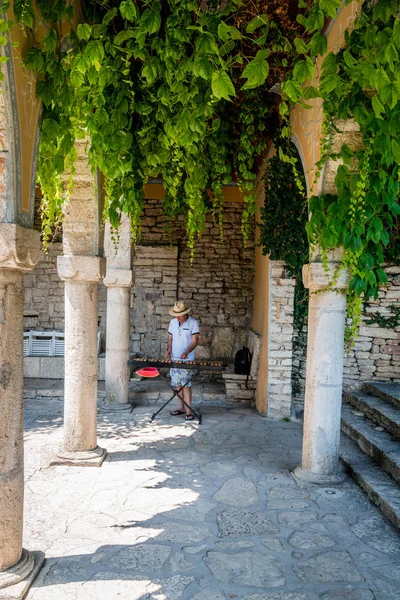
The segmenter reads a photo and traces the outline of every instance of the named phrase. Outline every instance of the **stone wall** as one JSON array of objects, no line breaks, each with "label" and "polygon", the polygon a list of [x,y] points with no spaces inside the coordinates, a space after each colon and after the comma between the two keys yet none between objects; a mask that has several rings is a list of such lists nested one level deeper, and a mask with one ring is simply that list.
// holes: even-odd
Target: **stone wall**
[{"label": "stone wall", "polygon": [[268,352],[268,387],[267,396],[268,400],[267,411],[267,416],[281,418],[290,416],[291,411],[292,389],[293,332],[293,305],[295,280],[287,276],[283,261],[270,261],[269,286],[269,329]]},{"label": "stone wall", "polygon": [[42,252],[40,260],[35,269],[24,275],[24,328],[28,330],[32,329],[39,330],[53,330],[64,331],[64,284],[61,280],[57,272],[56,261],[57,256],[62,254],[62,243],[55,243],[50,246],[48,254]]},{"label": "stone wall", "polygon": [[400,324],[396,327],[391,329],[374,324],[367,323],[372,314],[378,313],[386,318],[394,315],[390,311],[390,306],[400,307],[400,266],[392,266],[385,269],[389,279],[387,286],[380,289],[378,300],[367,303],[354,349],[345,357],[344,370],[344,385],[357,385],[365,381],[373,380],[380,381],[400,381]]},{"label": "stone wall", "polygon": [[[131,352],[145,356],[163,354],[165,350],[166,331],[169,320],[168,310],[177,298],[182,299],[192,307],[192,314],[200,320],[201,334],[197,356],[232,359],[235,353],[246,340],[246,331],[250,326],[252,315],[254,272],[254,243],[250,242],[247,249],[243,252],[241,228],[242,203],[226,203],[223,220],[223,240],[219,236],[219,226],[214,223],[211,214],[207,218],[204,233],[196,243],[195,260],[191,265],[182,218],[178,217],[170,228],[168,218],[164,216],[160,200],[147,200],[142,223],[142,235],[135,252],[133,264],[135,283],[132,289],[131,306]],[[56,256],[62,253],[62,244],[56,243],[50,246],[48,255],[43,254],[42,259],[35,270],[25,276],[25,329],[64,330],[64,286],[57,273]],[[105,351],[106,321],[106,288],[99,284],[99,325],[101,332],[101,350]],[[249,238],[253,240],[254,230]]]},{"label": "stone wall", "polygon": [[[246,331],[250,326],[252,315],[254,272],[254,243],[250,243],[244,252],[242,246],[241,221],[242,203],[227,203],[224,208],[223,225],[223,240],[220,239],[218,225],[214,223],[211,215],[207,216],[205,229],[195,248],[195,259],[191,265],[182,218],[178,218],[168,229],[168,218],[163,215],[160,200],[148,200],[145,207],[140,244],[140,255],[134,256],[135,285],[133,289],[133,308],[138,299],[141,310],[132,309],[132,351],[148,356],[149,346],[163,352],[165,348],[166,330],[169,320],[168,309],[177,298],[182,299],[191,307],[193,316],[199,319],[201,330],[200,343],[196,351],[197,356],[203,358],[209,357],[230,359],[246,340]],[[176,256],[176,273],[172,271],[175,266],[169,265],[171,272],[167,273],[160,265],[167,255],[172,257],[171,251]],[[143,281],[147,281],[148,292],[143,293]],[[151,342],[146,341],[146,331],[150,333]],[[141,318],[146,320],[146,325],[140,322]],[[149,254],[146,259],[146,246]],[[152,268],[152,273],[145,272]],[[252,229],[251,240],[254,234]]]},{"label": "stone wall", "polygon": [[[393,315],[390,311],[390,306],[400,307],[400,266],[392,266],[385,269],[389,279],[388,284],[380,290],[378,300],[367,303],[354,348],[349,353],[345,354],[343,386],[359,387],[364,381],[400,381],[400,325],[393,328],[381,327],[377,324],[368,324],[371,314],[378,313],[385,317],[389,317]],[[293,390],[293,398],[296,403],[304,403],[305,379],[306,373],[307,327],[306,324],[301,332],[295,332],[293,343],[293,372],[292,376]]]}]

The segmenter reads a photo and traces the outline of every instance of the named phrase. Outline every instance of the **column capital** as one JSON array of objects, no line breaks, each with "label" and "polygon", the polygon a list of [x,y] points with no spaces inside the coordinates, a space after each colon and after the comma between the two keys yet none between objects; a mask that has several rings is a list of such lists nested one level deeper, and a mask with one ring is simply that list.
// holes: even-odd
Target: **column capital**
[{"label": "column capital", "polygon": [[57,259],[57,268],[60,278],[65,281],[69,281],[87,283],[95,283],[100,281],[104,278],[106,266],[106,259],[101,257],[93,256],[72,255],[70,256],[59,256]]},{"label": "column capital", "polygon": [[12,223],[0,223],[0,268],[17,269],[28,271],[34,268],[39,261],[41,248],[40,233],[41,232]]},{"label": "column capital", "polygon": [[[336,262],[328,262],[328,269],[326,269],[322,262],[311,262],[311,263],[304,265],[302,271],[304,287],[309,289],[312,292],[323,291],[332,281],[336,274],[336,270],[340,263]],[[346,290],[349,282],[349,274],[346,268],[340,270],[339,274],[336,278],[334,283],[332,289],[337,290]]]},{"label": "column capital", "polygon": [[124,269],[107,269],[105,278],[103,283],[107,287],[132,287],[133,283],[133,274],[132,270]]}]

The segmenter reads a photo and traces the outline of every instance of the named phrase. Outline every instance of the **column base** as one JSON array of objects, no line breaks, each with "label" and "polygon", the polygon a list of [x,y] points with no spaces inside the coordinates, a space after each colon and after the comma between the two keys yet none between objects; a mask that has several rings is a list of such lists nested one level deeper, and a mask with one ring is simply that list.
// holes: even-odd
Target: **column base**
[{"label": "column base", "polygon": [[295,478],[302,482],[308,483],[316,485],[334,485],[339,484],[344,482],[346,478],[346,474],[342,466],[338,464],[338,469],[336,473],[326,475],[309,471],[304,471],[301,467],[297,467],[294,471],[293,474]]},{"label": "column base", "polygon": [[133,406],[134,405],[128,402],[124,403],[111,402],[107,402],[107,400],[103,400],[98,406],[98,410],[99,410],[103,412],[118,412],[132,409]]},{"label": "column base", "polygon": [[27,592],[37,575],[45,560],[45,556],[43,552],[37,551],[29,552],[23,548],[21,558],[15,565],[4,571],[0,572],[0,600],[21,600],[25,597]]},{"label": "column base", "polygon": [[77,452],[70,452],[62,450],[50,460],[50,466],[57,466],[64,465],[85,467],[86,466],[91,466],[100,467],[102,464],[107,454],[107,450],[98,446],[93,450]]}]

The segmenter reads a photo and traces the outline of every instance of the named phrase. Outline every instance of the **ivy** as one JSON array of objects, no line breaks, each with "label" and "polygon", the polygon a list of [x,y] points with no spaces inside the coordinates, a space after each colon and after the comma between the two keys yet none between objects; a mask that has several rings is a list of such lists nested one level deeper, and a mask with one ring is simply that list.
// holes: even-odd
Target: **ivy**
[{"label": "ivy", "polygon": [[376,324],[380,327],[389,329],[393,329],[400,326],[400,307],[392,305],[389,309],[393,316],[386,317],[380,313],[375,313],[371,314],[369,319],[365,321],[367,325]]},{"label": "ivy", "polygon": [[[296,283],[294,297],[294,324],[297,331],[302,331],[308,310],[308,292],[304,287],[302,279],[302,268],[308,259],[309,249],[305,227],[308,217],[307,197],[305,192],[306,186],[301,164],[296,148],[286,140],[277,136],[275,140],[275,147],[277,154],[268,160],[264,178],[265,194],[264,206],[261,210],[260,235],[260,242],[264,255],[268,254],[271,260],[284,260],[289,276],[296,277]],[[284,162],[279,157],[279,149],[283,150],[293,162]],[[301,175],[294,176],[293,166]],[[301,183],[302,191],[298,188]],[[295,181],[298,176],[300,182]]]}]

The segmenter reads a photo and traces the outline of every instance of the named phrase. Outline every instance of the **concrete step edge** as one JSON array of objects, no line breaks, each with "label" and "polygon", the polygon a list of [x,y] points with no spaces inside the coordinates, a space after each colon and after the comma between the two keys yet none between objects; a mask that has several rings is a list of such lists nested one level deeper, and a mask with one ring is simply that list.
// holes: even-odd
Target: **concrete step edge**
[{"label": "concrete step edge", "polygon": [[364,412],[366,416],[376,424],[381,426],[385,429],[392,435],[398,439],[400,439],[400,412],[398,410],[381,399],[361,392],[355,391],[357,392],[344,392],[343,395],[344,400],[354,408],[360,412]]},{"label": "concrete step edge", "polygon": [[391,522],[396,528],[400,530],[400,486],[376,466],[374,462],[360,450],[356,444],[346,436],[342,434],[341,446],[339,455],[342,463],[347,471],[366,493],[368,497],[382,512]]},{"label": "concrete step edge", "polygon": [[383,400],[389,403],[396,408],[400,409],[400,384],[393,384],[382,382],[366,382],[363,386],[363,388],[366,392]]},{"label": "concrete step edge", "polygon": [[354,415],[351,411],[351,407],[347,405],[343,405],[341,419],[341,428],[344,433],[357,444],[360,449],[391,477],[400,484],[400,443],[392,439],[392,436],[385,431],[377,432],[372,423],[361,416]]}]

